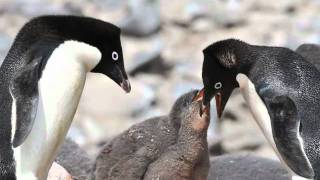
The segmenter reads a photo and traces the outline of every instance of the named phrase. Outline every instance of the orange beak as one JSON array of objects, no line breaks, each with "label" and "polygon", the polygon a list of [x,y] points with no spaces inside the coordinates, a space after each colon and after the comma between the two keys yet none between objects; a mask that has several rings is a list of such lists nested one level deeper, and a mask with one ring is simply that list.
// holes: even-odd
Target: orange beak
[{"label": "orange beak", "polygon": [[194,97],[192,101],[194,102],[195,101],[199,101],[203,100],[204,94],[204,87],[202,90],[198,91],[198,92],[195,97]]},{"label": "orange beak", "polygon": [[216,105],[217,114],[218,118],[220,118],[222,114],[222,95],[220,92],[215,95]]},{"label": "orange beak", "polygon": [[[203,101],[204,93],[204,89],[205,88],[201,89],[193,99],[192,101],[194,102],[197,101]],[[203,105],[203,103],[201,103],[200,111],[200,115],[201,117],[203,113],[207,114],[208,116],[210,113],[210,106]]]}]

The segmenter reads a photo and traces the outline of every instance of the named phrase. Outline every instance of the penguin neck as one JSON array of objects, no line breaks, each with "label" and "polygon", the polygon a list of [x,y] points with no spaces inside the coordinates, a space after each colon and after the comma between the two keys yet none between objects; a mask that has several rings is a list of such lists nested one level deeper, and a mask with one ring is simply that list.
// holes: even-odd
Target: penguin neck
[{"label": "penguin neck", "polygon": [[237,59],[237,65],[236,70],[237,68],[237,73],[241,73],[247,75],[248,75],[253,64],[254,64],[256,60],[258,55],[256,53],[255,49],[259,47],[248,45],[247,46],[239,48],[238,48],[234,51],[236,59]]},{"label": "penguin neck", "polygon": [[61,60],[68,61],[70,58],[71,63],[75,63],[80,65],[80,66],[84,68],[84,70],[86,73],[91,71],[99,62],[100,61],[102,56],[101,52],[97,48],[85,43],[72,40],[68,40],[70,41],[66,41],[56,48],[52,57],[52,58],[55,62],[57,58],[61,58]]}]

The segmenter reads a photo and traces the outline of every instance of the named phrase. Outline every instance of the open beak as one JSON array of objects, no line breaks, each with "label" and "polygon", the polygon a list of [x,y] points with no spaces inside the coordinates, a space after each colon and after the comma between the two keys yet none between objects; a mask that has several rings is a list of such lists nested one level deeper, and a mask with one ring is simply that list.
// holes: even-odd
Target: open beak
[{"label": "open beak", "polygon": [[129,80],[125,79],[127,80],[123,80],[120,84],[121,88],[127,93],[129,93],[131,90],[131,86]]},{"label": "open beak", "polygon": [[[207,105],[203,105],[205,104],[201,103],[200,112],[200,116],[202,116],[204,114],[209,115],[210,111],[210,103]],[[192,101],[194,102],[197,101],[203,101],[204,93],[204,87],[203,89],[199,91],[193,99]]]}]

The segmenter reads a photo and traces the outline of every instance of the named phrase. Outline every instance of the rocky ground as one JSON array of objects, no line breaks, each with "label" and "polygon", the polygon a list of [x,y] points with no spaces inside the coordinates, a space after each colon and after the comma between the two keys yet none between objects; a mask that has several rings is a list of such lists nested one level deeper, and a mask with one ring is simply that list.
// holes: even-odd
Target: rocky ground
[{"label": "rocky ground", "polygon": [[[104,76],[89,73],[88,78],[74,122],[68,135],[83,147],[93,156],[97,153],[99,145],[119,133],[133,124],[150,117],[167,113],[174,100],[180,95],[194,88],[201,88],[202,50],[208,45],[218,40],[229,38],[237,38],[253,44],[259,44],[277,46],[286,46],[294,49],[302,43],[320,43],[320,2],[316,0],[271,0],[267,1],[245,0],[181,0],[161,1],[151,0],[147,1],[141,0],[124,1],[120,0],[85,0],[73,1],[51,0],[0,0],[0,63],[3,59],[20,27],[31,18],[43,14],[70,14],[90,16],[114,23],[122,27],[122,42],[126,68],[130,76],[132,90],[131,94],[126,94],[109,79]],[[215,109],[212,105],[212,121],[209,133],[209,143],[213,144],[220,141],[220,145],[211,146],[211,153],[230,153],[242,151],[250,152],[267,157],[275,158],[274,154],[259,130],[238,91],[235,91],[227,105],[225,114],[220,121],[221,126],[217,127],[218,122],[215,113]]]}]

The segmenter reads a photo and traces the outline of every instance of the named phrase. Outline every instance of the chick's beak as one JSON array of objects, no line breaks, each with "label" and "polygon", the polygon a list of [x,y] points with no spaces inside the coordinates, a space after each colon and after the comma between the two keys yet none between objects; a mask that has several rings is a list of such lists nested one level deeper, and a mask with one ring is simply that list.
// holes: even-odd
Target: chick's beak
[{"label": "chick's beak", "polygon": [[193,102],[198,101],[202,101],[200,109],[200,116],[202,116],[204,114],[209,115],[210,111],[210,102],[208,105],[204,105],[203,103],[204,93],[204,87],[203,89],[199,91],[193,99]]}]

